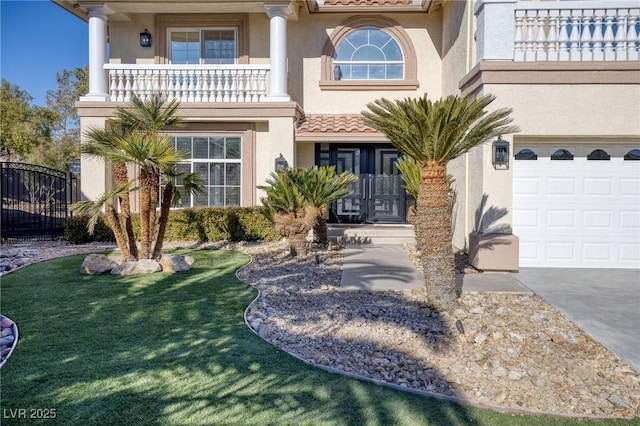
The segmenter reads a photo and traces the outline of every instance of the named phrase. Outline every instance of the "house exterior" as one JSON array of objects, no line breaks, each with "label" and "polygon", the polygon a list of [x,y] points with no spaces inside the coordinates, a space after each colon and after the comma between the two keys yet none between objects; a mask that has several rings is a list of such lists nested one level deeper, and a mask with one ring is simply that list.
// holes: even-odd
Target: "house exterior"
[{"label": "house exterior", "polygon": [[[497,98],[490,108],[510,107],[521,132],[475,149],[450,164],[449,172],[455,176],[454,246],[469,251],[473,262],[482,269],[513,270],[523,266],[640,268],[640,10],[637,1],[617,0],[554,1],[482,0],[455,1],[435,0],[169,0],[52,0],[89,23],[90,92],[77,103],[82,129],[104,126],[117,107],[124,106],[134,93],[144,97],[156,90],[181,101],[180,114],[186,118],[187,126],[169,131],[177,147],[191,154],[183,169],[202,173],[209,193],[185,201],[184,206],[250,206],[259,204],[261,193],[256,189],[283,160],[290,166],[332,165],[360,176],[352,195],[331,206],[330,220],[342,223],[406,223],[408,200],[395,164],[399,154],[382,135],[364,125],[360,113],[373,99],[418,97],[426,93],[433,99],[451,95],[494,94]],[[96,198],[111,185],[110,169],[98,161],[82,158],[82,191],[85,198]]]}]

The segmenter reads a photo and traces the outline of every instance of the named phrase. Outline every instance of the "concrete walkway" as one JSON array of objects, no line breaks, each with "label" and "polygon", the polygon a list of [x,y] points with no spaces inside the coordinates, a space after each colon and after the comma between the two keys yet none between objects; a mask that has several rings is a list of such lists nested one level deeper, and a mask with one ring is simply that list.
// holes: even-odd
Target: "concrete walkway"
[{"label": "concrete walkway", "polygon": [[[458,290],[465,292],[498,292],[535,293],[555,307],[588,334],[612,351],[640,372],[640,270],[536,268],[523,268],[517,273],[486,273],[456,275]],[[362,245],[346,245],[341,285],[342,290],[382,291],[418,289],[423,283],[423,275],[418,272],[401,245],[366,244]]]},{"label": "concrete walkway", "polygon": [[[423,274],[418,272],[402,246],[387,244],[346,245],[341,283],[341,289],[346,290],[380,291],[391,290],[410,290],[420,288],[424,282]],[[466,292],[501,292],[532,293],[529,289],[517,281],[508,273],[479,273],[473,274],[456,275],[457,289]]]}]

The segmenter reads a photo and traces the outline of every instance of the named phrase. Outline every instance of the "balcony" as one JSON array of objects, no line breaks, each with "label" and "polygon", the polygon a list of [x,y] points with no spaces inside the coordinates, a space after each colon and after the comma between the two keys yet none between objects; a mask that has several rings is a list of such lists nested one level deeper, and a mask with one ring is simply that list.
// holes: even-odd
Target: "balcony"
[{"label": "balcony", "polygon": [[127,102],[135,95],[144,99],[152,93],[161,93],[169,100],[177,100],[182,103],[197,102],[263,102],[267,101],[270,65],[161,65],[107,64],[103,66],[108,73],[108,97],[111,102]]},{"label": "balcony", "polygon": [[[509,60],[517,62],[533,62],[574,61],[578,62],[605,61],[635,61],[639,59],[640,8],[638,2],[625,0],[562,1],[550,2],[503,0],[478,0],[475,7],[475,13],[477,17],[477,60]],[[513,23],[496,26],[496,22]]]}]

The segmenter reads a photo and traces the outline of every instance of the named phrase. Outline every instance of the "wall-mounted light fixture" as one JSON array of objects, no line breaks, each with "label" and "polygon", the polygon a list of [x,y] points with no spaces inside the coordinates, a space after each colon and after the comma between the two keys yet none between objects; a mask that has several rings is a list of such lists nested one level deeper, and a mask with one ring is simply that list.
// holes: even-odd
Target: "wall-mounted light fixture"
[{"label": "wall-mounted light fixture", "polygon": [[509,150],[510,142],[502,139],[499,135],[498,139],[493,142],[493,163],[494,169],[504,168],[509,169]]},{"label": "wall-mounted light fixture", "polygon": [[152,44],[151,39],[151,35],[146,28],[144,31],[140,33],[140,45],[143,47],[150,47]]},{"label": "wall-mounted light fixture", "polygon": [[288,167],[288,163],[281,153],[280,154],[275,160],[275,170],[277,171],[286,170]]}]

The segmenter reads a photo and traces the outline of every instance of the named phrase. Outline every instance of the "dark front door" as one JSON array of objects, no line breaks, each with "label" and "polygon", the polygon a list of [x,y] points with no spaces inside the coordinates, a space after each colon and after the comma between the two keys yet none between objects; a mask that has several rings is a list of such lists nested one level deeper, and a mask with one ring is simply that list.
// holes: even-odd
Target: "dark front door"
[{"label": "dark front door", "polygon": [[335,165],[338,172],[348,171],[359,177],[358,181],[352,185],[352,194],[331,205],[330,221],[344,223],[404,223],[406,219],[406,194],[402,184],[402,178],[396,163],[400,153],[394,148],[387,145],[346,145],[332,144],[327,148],[325,144],[320,151],[319,161],[321,165],[327,164]]}]

